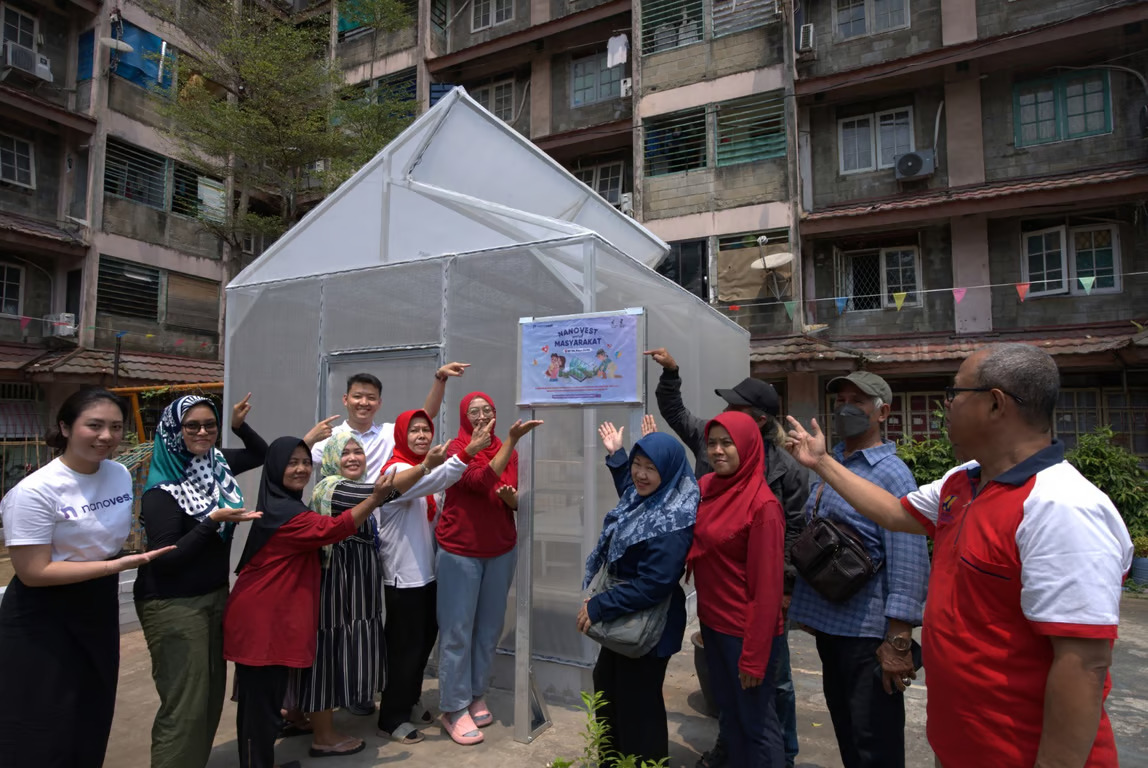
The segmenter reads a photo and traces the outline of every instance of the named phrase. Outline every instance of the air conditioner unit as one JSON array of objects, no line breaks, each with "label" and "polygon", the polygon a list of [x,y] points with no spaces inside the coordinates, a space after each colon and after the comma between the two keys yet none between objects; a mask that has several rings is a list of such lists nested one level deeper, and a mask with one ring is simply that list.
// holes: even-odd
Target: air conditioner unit
[{"label": "air conditioner unit", "polygon": [[45,336],[70,338],[75,337],[77,328],[76,325],[76,316],[72,313],[60,313],[56,314],[45,315],[42,319],[45,325]]},{"label": "air conditioner unit", "polygon": [[797,51],[801,53],[812,52],[815,46],[814,24],[804,24],[800,27]]},{"label": "air conditioner unit", "polygon": [[632,96],[632,91],[633,83],[632,78],[622,78],[620,81],[620,96],[624,98]]},{"label": "air conditioner unit", "polygon": [[620,212],[628,216],[633,216],[633,193],[622,193],[619,198],[618,209]]},{"label": "air conditioner unit", "polygon": [[22,71],[47,82],[53,82],[53,76],[51,70],[49,58],[30,49],[18,45],[11,41],[5,41],[4,46],[4,58],[5,66]]},{"label": "air conditioner unit", "polygon": [[920,150],[899,155],[894,158],[896,180],[912,180],[931,176],[935,171],[935,155],[934,150]]}]

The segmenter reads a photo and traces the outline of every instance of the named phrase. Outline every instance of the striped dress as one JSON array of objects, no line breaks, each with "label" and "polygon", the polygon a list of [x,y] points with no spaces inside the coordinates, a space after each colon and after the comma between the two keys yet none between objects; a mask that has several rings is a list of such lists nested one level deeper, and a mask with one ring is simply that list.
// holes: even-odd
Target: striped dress
[{"label": "striped dress", "polygon": [[[373,514],[353,536],[332,546],[328,562],[322,573],[318,640],[314,665],[299,672],[296,704],[306,712],[322,711],[370,700],[385,686],[386,654],[383,631],[385,618],[380,554],[376,543],[377,525]],[[361,503],[371,495],[372,484],[343,480],[336,485],[331,498],[332,515],[336,515]]]}]

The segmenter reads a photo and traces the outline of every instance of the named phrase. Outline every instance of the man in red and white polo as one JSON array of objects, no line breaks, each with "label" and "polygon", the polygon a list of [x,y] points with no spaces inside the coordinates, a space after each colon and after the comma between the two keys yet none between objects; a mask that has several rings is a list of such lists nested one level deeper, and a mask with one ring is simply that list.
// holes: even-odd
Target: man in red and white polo
[{"label": "man in red and white polo", "polygon": [[814,420],[808,433],[792,417],[788,448],[801,463],[815,471],[861,513],[888,529],[934,536],[933,564],[921,638],[929,684],[927,734],[940,766],[944,768],[1113,768],[1118,764],[1112,729],[1102,704],[1111,686],[1108,670],[1117,633],[1121,585],[1131,563],[1132,547],[1126,527],[1108,497],[1064,461],[1064,446],[1050,436],[1059,390],[1059,372],[1048,353],[1025,344],[1001,344],[980,349],[963,362],[945,399],[950,436],[958,455],[972,460],[901,500],[849,472],[825,452],[824,440]]}]

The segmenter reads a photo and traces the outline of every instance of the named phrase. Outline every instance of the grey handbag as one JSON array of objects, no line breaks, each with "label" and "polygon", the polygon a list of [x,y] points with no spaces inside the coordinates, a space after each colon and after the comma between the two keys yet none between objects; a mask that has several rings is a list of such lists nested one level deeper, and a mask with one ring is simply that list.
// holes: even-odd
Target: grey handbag
[{"label": "grey handbag", "polygon": [[[585,635],[604,647],[629,658],[641,658],[656,646],[665,629],[672,593],[662,601],[648,608],[607,621],[591,624]],[[591,596],[600,594],[627,582],[608,574],[608,566],[604,566],[596,575],[590,587]]]}]

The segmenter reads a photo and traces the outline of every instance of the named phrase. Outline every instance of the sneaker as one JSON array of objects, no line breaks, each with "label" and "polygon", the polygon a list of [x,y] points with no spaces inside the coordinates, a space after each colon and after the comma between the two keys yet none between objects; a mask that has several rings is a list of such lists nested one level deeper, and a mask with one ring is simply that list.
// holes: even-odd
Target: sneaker
[{"label": "sneaker", "polygon": [[367,700],[369,701],[354,703],[346,707],[346,709],[350,714],[358,716],[368,716],[374,714],[376,710],[373,700]]}]

